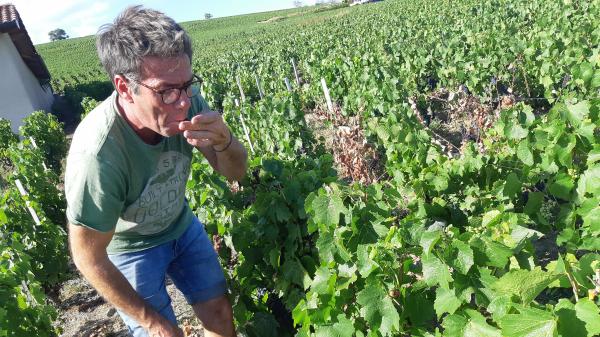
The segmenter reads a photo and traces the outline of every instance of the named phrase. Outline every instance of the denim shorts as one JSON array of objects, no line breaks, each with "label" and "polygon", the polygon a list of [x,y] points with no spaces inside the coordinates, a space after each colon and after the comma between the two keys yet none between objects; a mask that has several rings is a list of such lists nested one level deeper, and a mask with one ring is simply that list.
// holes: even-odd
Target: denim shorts
[{"label": "denim shorts", "polygon": [[[158,312],[171,321],[176,324],[176,318],[171,305],[171,300],[166,290],[166,274],[170,277],[175,285],[183,294],[189,304],[206,301],[220,296],[226,293],[227,288],[223,272],[218,261],[217,255],[205,231],[204,226],[195,216],[193,221],[182,235],[178,239],[142,251],[109,255],[109,258],[121,272],[141,297]],[[148,337],[147,332],[134,320],[118,310],[118,312],[134,337]]]}]

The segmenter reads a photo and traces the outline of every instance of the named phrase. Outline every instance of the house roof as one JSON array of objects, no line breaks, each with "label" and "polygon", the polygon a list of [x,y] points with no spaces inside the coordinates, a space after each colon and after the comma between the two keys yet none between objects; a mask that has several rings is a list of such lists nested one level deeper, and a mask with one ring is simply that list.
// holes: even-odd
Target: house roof
[{"label": "house roof", "polygon": [[0,7],[0,33],[8,33],[12,41],[25,63],[35,76],[41,81],[47,81],[51,78],[49,72],[43,60],[36,50],[14,5],[10,4],[2,4]]}]

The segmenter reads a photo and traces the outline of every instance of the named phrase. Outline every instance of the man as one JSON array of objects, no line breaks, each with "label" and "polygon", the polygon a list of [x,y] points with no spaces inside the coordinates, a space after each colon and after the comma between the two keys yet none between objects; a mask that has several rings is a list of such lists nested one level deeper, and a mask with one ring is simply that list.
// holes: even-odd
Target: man
[{"label": "man", "polygon": [[213,168],[230,180],[239,180],[245,175],[247,152],[225,124],[220,114],[210,111],[199,93],[199,78],[192,73],[191,64],[192,52],[189,36],[174,20],[157,11],[136,6],[128,8],[117,17],[114,23],[101,27],[97,36],[97,46],[99,57],[115,88],[113,94],[86,117],[76,130],[68,156],[65,177],[70,248],[77,268],[105,299],[114,305],[134,336],[179,337],[183,334],[176,321],[165,286],[165,274],[169,276],[184,295],[203,324],[206,336],[235,336],[231,306],[225,295],[226,283],[215,253],[202,225],[189,208],[184,193],[189,174],[193,146],[201,152]]}]

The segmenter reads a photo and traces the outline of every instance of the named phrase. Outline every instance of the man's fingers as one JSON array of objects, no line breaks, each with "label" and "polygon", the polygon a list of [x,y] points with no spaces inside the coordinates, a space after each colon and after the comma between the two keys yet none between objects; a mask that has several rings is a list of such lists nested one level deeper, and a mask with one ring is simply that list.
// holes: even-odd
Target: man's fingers
[{"label": "man's fingers", "polygon": [[195,116],[189,121],[181,121],[179,124],[179,128],[182,132],[188,143],[196,147],[206,147],[222,143],[228,141],[228,130],[224,123],[221,115],[212,111],[211,111]]},{"label": "man's fingers", "polygon": [[222,116],[218,113],[213,111],[209,111],[209,112],[199,114],[195,116],[191,119],[192,124],[200,123],[209,124],[218,121],[222,119]]},{"label": "man's fingers", "polygon": [[188,130],[193,131],[209,131],[211,128],[211,124],[203,123],[195,123],[195,124],[189,121],[181,121],[183,122],[179,122],[179,129],[182,131]]},{"label": "man's fingers", "polygon": [[203,139],[214,140],[217,136],[214,132],[205,130],[185,130],[183,134],[184,137],[190,139]]},{"label": "man's fingers", "polygon": [[213,145],[214,144],[214,140],[213,139],[205,138],[186,138],[187,142],[191,145],[195,147],[209,147]]},{"label": "man's fingers", "polygon": [[218,122],[223,123],[221,115],[217,113],[213,112],[208,113],[194,116],[190,121],[183,121],[179,122],[179,126],[180,130],[209,130],[215,126],[220,124]]},{"label": "man's fingers", "polygon": [[184,123],[182,122],[174,121],[176,122],[169,122],[167,126],[169,128],[177,128],[181,131],[185,130],[181,128],[181,123]]}]

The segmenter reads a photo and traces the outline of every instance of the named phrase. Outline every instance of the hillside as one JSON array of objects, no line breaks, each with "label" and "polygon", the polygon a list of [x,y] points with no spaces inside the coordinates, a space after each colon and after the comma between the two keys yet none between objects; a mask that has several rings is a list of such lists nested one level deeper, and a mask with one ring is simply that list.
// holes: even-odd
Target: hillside
[{"label": "hillside", "polygon": [[[286,29],[297,30],[306,25],[312,24],[325,20],[341,9],[334,9],[332,13],[328,7],[302,7],[293,9],[243,15],[205,20],[184,22],[180,24],[188,31],[192,39],[195,57],[199,65],[205,61],[213,58],[224,52],[248,43],[251,39]],[[103,71],[96,53],[94,35],[85,37],[74,38],[36,45],[37,51],[43,58],[53,78],[57,81],[61,80],[72,83],[83,82],[97,78],[102,78]]]}]

